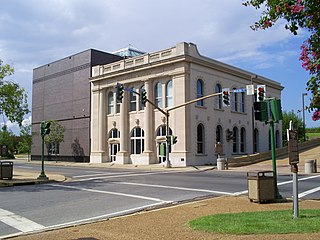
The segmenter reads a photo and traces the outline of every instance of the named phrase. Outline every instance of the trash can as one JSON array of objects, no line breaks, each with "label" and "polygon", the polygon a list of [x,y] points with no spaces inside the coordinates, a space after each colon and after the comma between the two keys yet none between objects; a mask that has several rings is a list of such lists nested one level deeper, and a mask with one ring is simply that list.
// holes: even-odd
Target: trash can
[{"label": "trash can", "polygon": [[247,172],[248,188],[248,198],[249,198],[251,202],[259,202],[270,201],[275,200],[275,191],[273,171],[255,171],[253,172]]},{"label": "trash can", "polygon": [[226,160],[223,158],[217,158],[217,169],[220,170],[225,170]]},{"label": "trash can", "polygon": [[0,161],[0,179],[7,179],[11,180],[13,175],[13,162],[11,161]]},{"label": "trash can", "polygon": [[317,161],[315,160],[306,160],[305,163],[305,173],[316,173],[317,171]]}]

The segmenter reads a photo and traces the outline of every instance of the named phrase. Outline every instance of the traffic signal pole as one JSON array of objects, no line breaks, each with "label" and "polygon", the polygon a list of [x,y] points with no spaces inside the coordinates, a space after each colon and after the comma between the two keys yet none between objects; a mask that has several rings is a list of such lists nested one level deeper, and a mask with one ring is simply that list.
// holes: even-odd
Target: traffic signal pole
[{"label": "traffic signal pole", "polygon": [[274,180],[275,198],[278,199],[282,199],[282,197],[279,192],[279,190],[277,184],[277,175],[276,158],[275,144],[274,131],[274,121],[272,120],[270,121],[269,122],[270,126],[269,124],[271,142],[271,146],[272,164]]}]

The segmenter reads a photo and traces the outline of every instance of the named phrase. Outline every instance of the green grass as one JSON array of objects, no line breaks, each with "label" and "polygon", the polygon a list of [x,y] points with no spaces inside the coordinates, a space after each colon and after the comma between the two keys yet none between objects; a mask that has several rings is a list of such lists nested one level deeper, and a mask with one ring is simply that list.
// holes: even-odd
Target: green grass
[{"label": "green grass", "polygon": [[195,230],[227,234],[243,235],[246,234],[277,234],[300,233],[305,233],[320,232],[320,209],[307,209],[299,211],[299,218],[293,219],[292,210],[259,212],[247,212],[231,214],[222,214],[212,215],[193,220],[188,222],[188,226]]},{"label": "green grass", "polygon": [[320,133],[306,133],[306,137],[309,139],[318,138],[320,138]]}]

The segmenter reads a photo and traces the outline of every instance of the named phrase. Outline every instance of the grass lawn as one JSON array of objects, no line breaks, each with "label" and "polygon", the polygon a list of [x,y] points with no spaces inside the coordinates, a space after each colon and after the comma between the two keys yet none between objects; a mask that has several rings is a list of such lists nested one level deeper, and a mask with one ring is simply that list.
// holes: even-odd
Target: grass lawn
[{"label": "grass lawn", "polygon": [[309,139],[318,138],[320,138],[320,133],[306,133],[306,137]]},{"label": "grass lawn", "polygon": [[320,209],[305,209],[299,211],[299,218],[293,220],[293,215],[292,210],[257,212],[247,212],[231,214],[222,214],[212,215],[193,220],[188,222],[188,226],[195,230],[210,232],[241,235],[248,234],[277,234],[300,233],[305,233],[320,232]]}]

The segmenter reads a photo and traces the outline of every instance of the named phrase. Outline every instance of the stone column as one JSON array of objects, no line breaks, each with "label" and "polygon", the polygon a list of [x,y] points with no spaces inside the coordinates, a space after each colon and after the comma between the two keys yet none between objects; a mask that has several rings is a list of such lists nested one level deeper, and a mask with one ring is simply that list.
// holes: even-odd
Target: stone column
[{"label": "stone column", "polygon": [[[141,157],[142,157],[142,162],[147,165],[149,164],[156,163],[156,161],[154,151],[155,136],[154,135],[154,126],[153,128],[154,122],[154,107],[150,104],[147,101],[144,111],[144,145],[144,151]],[[147,98],[151,101],[153,101],[153,91],[152,82],[150,81],[146,81],[145,84],[145,89],[147,93]]]},{"label": "stone column", "polygon": [[106,117],[105,100],[106,102],[105,95],[105,90],[104,89],[92,92],[92,96],[91,117],[91,148],[90,163],[103,163],[106,159],[106,145],[105,141],[106,127]]},{"label": "stone column", "polygon": [[124,96],[120,105],[120,150],[117,154],[116,159],[116,163],[121,164],[126,164],[131,163],[128,144],[130,136],[129,135],[129,118],[128,107],[129,93],[126,91],[124,91]]}]

